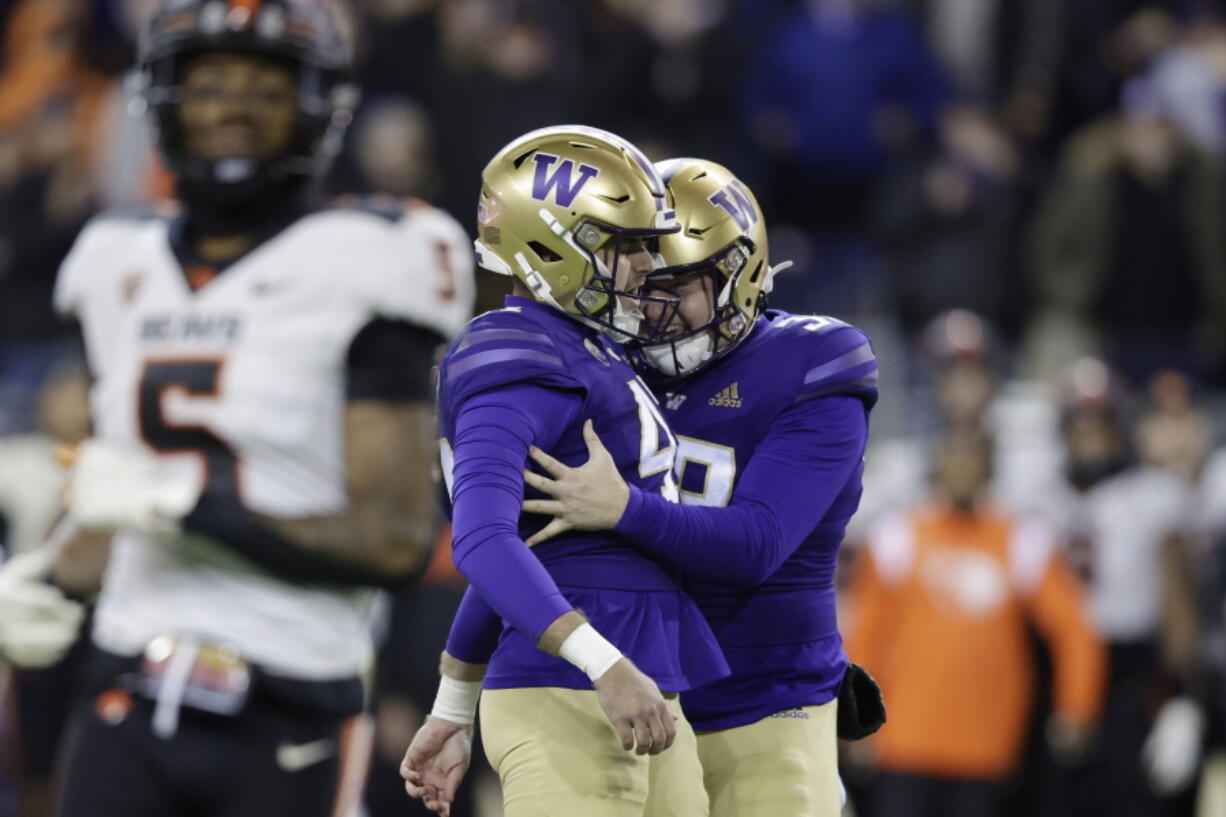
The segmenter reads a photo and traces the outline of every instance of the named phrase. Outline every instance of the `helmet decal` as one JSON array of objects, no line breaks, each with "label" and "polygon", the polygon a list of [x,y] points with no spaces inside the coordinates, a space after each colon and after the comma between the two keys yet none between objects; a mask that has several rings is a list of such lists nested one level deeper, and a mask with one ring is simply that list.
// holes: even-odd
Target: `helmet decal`
[{"label": "helmet decal", "polygon": [[739,180],[734,179],[730,184],[710,195],[707,200],[726,211],[735,220],[742,230],[746,231],[759,220],[757,208],[752,202],[747,190]]},{"label": "helmet decal", "polygon": [[558,156],[538,151],[533,157],[536,166],[533,180],[532,197],[540,201],[548,201],[552,190],[557,206],[570,207],[579,193],[589,180],[599,175],[599,168],[583,163],[578,164],[578,179],[573,179],[576,163],[570,159],[563,159],[551,175],[548,170],[559,160]]}]

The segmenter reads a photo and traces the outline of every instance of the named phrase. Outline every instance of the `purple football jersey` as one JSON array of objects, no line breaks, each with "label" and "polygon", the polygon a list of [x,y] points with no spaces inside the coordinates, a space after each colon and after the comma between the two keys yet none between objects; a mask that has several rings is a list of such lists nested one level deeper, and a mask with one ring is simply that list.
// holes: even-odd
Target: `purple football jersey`
[{"label": "purple football jersey", "polygon": [[[676,444],[651,393],[624,358],[620,348],[596,332],[533,300],[508,296],[505,308],[476,317],[450,346],[438,372],[438,408],[446,475],[473,471],[472,451],[450,445],[466,406],[500,396],[544,428],[533,441],[563,463],[579,465],[588,459],[581,424],[590,417],[627,483],[648,494],[676,494],[671,471]],[[694,602],[680,589],[673,570],[642,554],[614,532],[570,532],[532,549],[569,604],[587,614],[593,625],[665,690],[682,691],[726,675],[727,666],[709,628]],[[536,649],[533,636],[505,623],[509,612],[484,593],[505,622],[485,680],[486,688],[553,686],[580,689],[592,688],[587,678],[567,662]],[[516,522],[521,541],[544,526],[548,518],[522,513]],[[498,558],[487,552],[462,552],[457,545],[456,564],[467,575],[464,560]],[[461,505],[457,487],[456,508],[480,515],[484,509]],[[556,416],[559,404],[571,407],[565,417]],[[456,527],[469,526],[470,520],[455,519]]]},{"label": "purple football jersey", "polygon": [[[726,356],[677,384],[656,386],[663,412],[679,441],[676,469],[682,504],[710,506],[767,506],[780,524],[762,537],[771,540],[773,557],[740,567],[719,562],[715,554],[683,571],[683,583],[709,621],[731,667],[731,676],[683,694],[683,706],[696,729],[713,730],[748,724],[785,709],[824,703],[835,697],[847,663],[836,621],[834,571],[845,527],[859,504],[868,412],[876,400],[877,363],[867,337],[856,328],[830,318],[792,315],[772,310],[763,315],[748,338]],[[671,561],[688,564],[686,536],[670,535]],[[785,468],[788,487],[805,482],[822,490],[784,496],[778,481]],[[837,446],[824,440],[819,423],[845,422],[836,434]],[[749,574],[732,581],[714,577],[731,570]],[[649,534],[645,528],[632,535],[640,542]]]}]

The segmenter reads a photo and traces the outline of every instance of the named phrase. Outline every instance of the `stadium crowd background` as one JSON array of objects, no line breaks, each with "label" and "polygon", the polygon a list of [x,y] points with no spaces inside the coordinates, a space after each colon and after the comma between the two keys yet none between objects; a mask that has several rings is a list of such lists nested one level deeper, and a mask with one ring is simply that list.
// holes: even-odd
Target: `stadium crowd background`
[{"label": "stadium crowd background", "polygon": [[[1111,660],[1105,685],[1088,679],[1085,733],[1060,742],[1046,726],[1067,678],[1040,622],[1019,661],[1041,680],[1025,692],[1030,734],[1006,773],[1011,815],[1195,814],[1224,814],[1226,729],[1226,175],[1226,3],[1193,0],[352,0],[364,101],[327,183],[332,192],[422,196],[471,226],[480,168],[507,139],[536,126],[573,121],[605,127],[631,138],[653,156],[698,155],[727,164],[756,190],[771,225],[772,258],[796,263],[777,282],[774,304],[851,320],[873,336],[882,368],[881,401],[874,414],[864,502],[848,541],[848,627],[856,624],[856,563],[877,522],[925,502],[933,455],[968,439],[993,455],[993,497],[1011,511],[1045,520],[1084,579],[1091,621]],[[0,538],[16,549],[30,547],[54,506],[61,477],[48,456],[53,440],[79,440],[88,424],[76,407],[83,387],[74,335],[51,312],[55,271],[81,225],[102,208],[148,199],[168,190],[125,82],[136,55],[135,29],[150,0],[2,0],[0,14]],[[393,771],[435,687],[435,659],[461,587],[443,552],[422,587],[396,600],[389,615],[376,709],[380,726],[368,803],[371,815],[414,813]],[[0,680],[0,815],[17,814],[17,791],[50,776],[68,669]],[[1184,724],[1200,751],[1186,774],[1158,775],[1141,758],[1165,701],[1195,700],[1204,720]],[[868,813],[877,767],[872,743],[848,755],[845,773],[861,813]],[[1089,497],[1105,484],[1160,474],[1162,489],[1098,512]],[[481,277],[478,310],[499,302],[505,282]],[[957,697],[935,695],[930,702],[951,723],[966,715]],[[922,667],[928,644],[910,651],[917,675],[941,687],[940,667]],[[1149,612],[1124,623],[1139,598],[1152,598]],[[1129,811],[1111,808],[1107,787],[1123,792]],[[46,801],[26,796],[22,814],[39,814]],[[958,644],[971,667],[982,644]],[[453,812],[491,814],[468,799]]]}]

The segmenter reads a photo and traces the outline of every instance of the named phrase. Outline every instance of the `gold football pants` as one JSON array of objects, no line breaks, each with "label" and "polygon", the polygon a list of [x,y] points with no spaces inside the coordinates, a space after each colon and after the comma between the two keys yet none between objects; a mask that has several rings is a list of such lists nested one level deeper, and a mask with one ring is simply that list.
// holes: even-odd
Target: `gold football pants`
[{"label": "gold football pants", "polygon": [[836,736],[837,700],[822,705],[784,711],[744,726],[698,734],[697,741],[705,787],[710,798],[711,817],[837,817],[841,809],[841,788],[838,775]]},{"label": "gold football pants", "polygon": [[502,784],[505,817],[708,817],[708,803],[693,730],[682,714],[677,696],[669,698],[669,709],[678,716],[676,743],[658,756],[639,756],[623,749],[612,726],[600,708],[595,691],[542,687],[482,691],[480,707],[481,729],[485,751]]}]

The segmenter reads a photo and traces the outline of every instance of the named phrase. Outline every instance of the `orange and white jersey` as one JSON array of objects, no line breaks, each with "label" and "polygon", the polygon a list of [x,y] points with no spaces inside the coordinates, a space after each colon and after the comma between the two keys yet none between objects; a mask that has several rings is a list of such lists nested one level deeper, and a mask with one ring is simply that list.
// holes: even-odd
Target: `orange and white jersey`
[{"label": "orange and white jersey", "polygon": [[[92,375],[91,406],[96,436],[145,447],[162,457],[174,476],[214,489],[232,490],[251,511],[281,518],[326,514],[346,508],[343,425],[347,354],[357,333],[377,318],[405,321],[448,337],[462,325],[471,306],[472,262],[467,236],[453,220],[437,211],[421,209],[401,215],[338,207],[305,215],[211,278],[182,268],[171,247],[174,213],[154,210],[100,217],[85,228],[61,269],[54,294],[57,309],[80,319]],[[294,677],[325,678],[351,674],[370,658],[366,621],[372,593],[310,588],[284,583],[210,540],[186,535],[170,545],[126,533],[117,536],[95,624],[95,640],[106,649],[130,655],[162,632],[175,631],[234,643],[252,660]]]}]

